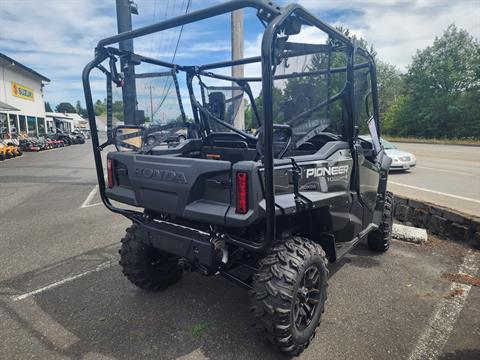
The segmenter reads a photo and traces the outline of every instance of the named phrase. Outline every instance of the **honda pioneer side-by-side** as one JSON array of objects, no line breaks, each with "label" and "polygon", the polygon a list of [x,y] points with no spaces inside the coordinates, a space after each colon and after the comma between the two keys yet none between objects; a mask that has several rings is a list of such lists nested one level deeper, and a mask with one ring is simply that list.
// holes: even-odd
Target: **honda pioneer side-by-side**
[{"label": "honda pioneer side-by-side", "polygon": [[[180,280],[184,272],[197,271],[205,275],[220,275],[250,290],[253,327],[284,353],[297,356],[309,345],[320,322],[327,298],[328,264],[336,262],[364,239],[372,251],[383,252],[389,248],[392,220],[392,195],[386,191],[390,158],[385,154],[380,141],[378,98],[374,58],[353,40],[323,22],[297,3],[283,7],[262,0],[239,0],[224,3],[101,40],[95,51],[95,58],[84,68],[83,81],[101,198],[107,208],[130,219],[133,223],[127,230],[120,249],[120,264],[126,277],[140,288],[152,291],[165,289]],[[212,24],[211,17],[230,19],[231,12],[239,9],[257,16],[259,33],[258,56],[205,64],[173,63],[122,50],[119,43],[203,21],[204,26]],[[90,83],[91,71],[106,78],[107,120],[107,140],[99,142]],[[112,95],[129,80],[136,84],[136,96],[123,96],[125,125],[112,127]],[[180,121],[186,138],[175,142],[164,141],[168,136],[149,138],[147,129],[154,124],[159,131],[166,131]],[[171,90],[167,101],[163,92],[152,97],[151,87],[140,85],[142,81],[158,81]],[[357,135],[361,130],[370,133],[373,147],[363,149]],[[230,76],[233,67],[244,66],[246,77]],[[184,61],[200,58],[191,53]],[[101,154],[110,148],[105,160]]]}]

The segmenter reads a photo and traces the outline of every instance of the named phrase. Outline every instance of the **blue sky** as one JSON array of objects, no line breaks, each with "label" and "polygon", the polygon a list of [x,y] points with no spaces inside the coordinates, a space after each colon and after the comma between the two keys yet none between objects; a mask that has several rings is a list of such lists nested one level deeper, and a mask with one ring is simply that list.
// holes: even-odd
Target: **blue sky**
[{"label": "blue sky", "polygon": [[[64,101],[75,103],[77,99],[84,103],[80,74],[84,66],[93,56],[93,50],[98,40],[116,33],[115,0],[0,0],[0,51],[43,74],[52,80],[45,90],[46,100],[54,104]],[[467,30],[476,37],[480,37],[480,0],[338,0],[334,1],[314,0],[299,0],[304,6],[329,23],[350,28],[353,33],[366,39],[375,46],[380,58],[397,66],[404,72],[416,50],[428,46],[451,22]],[[230,32],[229,15],[185,27],[177,55],[177,61],[183,64],[212,62],[230,58]],[[134,28],[177,15],[185,11],[187,0],[136,0],[140,15],[133,16]],[[170,60],[179,30],[173,30],[164,34],[148,37],[134,43],[137,52]],[[245,12],[245,55],[258,54],[260,26],[253,10]],[[94,77],[92,83],[94,90],[94,98],[103,98],[101,90],[104,85],[100,78]],[[219,2],[215,0],[193,0],[191,11]],[[288,1],[276,1],[281,5]]]}]

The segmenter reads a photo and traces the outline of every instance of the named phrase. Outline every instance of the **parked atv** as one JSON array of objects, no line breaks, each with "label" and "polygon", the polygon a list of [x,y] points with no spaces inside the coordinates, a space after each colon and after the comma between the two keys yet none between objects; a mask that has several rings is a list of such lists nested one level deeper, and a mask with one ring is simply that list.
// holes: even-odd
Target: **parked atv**
[{"label": "parked atv", "polygon": [[5,159],[10,159],[12,156],[11,152],[6,148],[8,147],[1,142],[0,143],[0,161],[7,160]]},{"label": "parked atv", "polygon": [[74,144],[74,138],[70,135],[66,133],[59,129],[56,129],[56,132],[52,133],[49,133],[48,136],[53,139],[62,141],[65,145],[66,146],[68,146]]},{"label": "parked atv", "polygon": [[[336,262],[364,239],[372,251],[385,252],[390,246],[393,198],[386,190],[388,173],[391,162],[381,145],[376,70],[373,57],[356,42],[323,22],[298,4],[280,7],[268,1],[243,0],[222,3],[199,11],[101,40],[96,47],[95,57],[84,69],[83,82],[100,194],[107,208],[130,219],[132,223],[121,242],[120,263],[124,274],[135,286],[152,291],[160,291],[177,283],[186,271],[197,271],[206,276],[220,275],[249,290],[254,328],[287,355],[299,355],[312,341],[325,308],[330,263]],[[112,46],[118,42],[172,29],[237,10],[243,7],[255,8],[259,22],[265,26],[259,57],[208,64],[174,64],[127,52]],[[173,119],[180,118],[187,125],[178,79],[185,79],[193,120],[185,140],[169,148],[155,140],[147,142],[148,135],[136,110],[137,101],[130,95],[131,104],[125,104],[125,126],[112,127],[111,120],[107,124],[108,141],[100,145],[96,124],[90,82],[90,72],[97,67],[106,75],[107,109],[112,109],[112,86],[125,83],[117,67],[121,59],[131,68],[139,67],[135,74],[140,78],[168,76],[176,88],[178,111],[167,116]],[[260,72],[243,78],[228,75],[232,66],[248,65]],[[253,131],[245,130],[238,111],[248,100]],[[358,140],[359,127],[369,129],[373,147],[367,153]],[[117,148],[106,156],[107,181],[105,181],[101,151],[112,144]],[[145,64],[159,68],[139,75]],[[159,110],[167,113],[175,103],[172,98],[168,106]],[[112,200],[129,206],[124,208],[113,204]],[[133,206],[144,211],[132,210]]]},{"label": "parked atv", "polygon": [[0,153],[2,154],[2,158],[5,159],[9,159],[18,156],[22,155],[22,153],[17,147],[13,145],[8,143],[4,140],[0,140]]},{"label": "parked atv", "polygon": [[51,134],[49,133],[44,136],[51,145],[53,148],[57,148],[64,147],[65,145],[65,143],[61,140],[58,139],[55,135],[56,134]]},{"label": "parked atv", "polygon": [[73,142],[76,144],[84,144],[85,142],[85,136],[80,132],[72,132],[71,135],[73,138]]},{"label": "parked atv", "polygon": [[20,149],[21,147],[22,151],[29,152],[37,152],[41,150],[42,150],[41,145],[35,138],[29,138],[31,137],[25,139],[21,139],[20,142]]},{"label": "parked atv", "polygon": [[16,145],[14,140],[10,139],[6,140],[4,142],[9,149],[10,147],[11,152],[16,156],[22,156],[23,154],[23,152],[20,147]]}]

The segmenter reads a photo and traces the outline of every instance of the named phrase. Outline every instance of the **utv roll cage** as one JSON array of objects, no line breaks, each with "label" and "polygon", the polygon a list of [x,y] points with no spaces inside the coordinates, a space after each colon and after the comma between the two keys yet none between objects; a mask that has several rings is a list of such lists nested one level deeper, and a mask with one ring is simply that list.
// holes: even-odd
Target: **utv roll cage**
[{"label": "utv roll cage", "polygon": [[[106,196],[104,171],[101,154],[102,149],[112,143],[112,82],[118,86],[122,86],[122,75],[116,69],[116,57],[123,57],[130,66],[145,63],[172,69],[166,74],[152,74],[148,76],[173,76],[178,95],[178,84],[176,75],[180,70],[186,73],[188,91],[192,105],[195,124],[199,127],[201,136],[206,136],[210,131],[208,122],[202,121],[202,113],[228,129],[239,134],[248,141],[256,141],[255,137],[240,130],[216,116],[197,101],[193,92],[192,81],[199,75],[233,82],[246,93],[253,107],[254,116],[262,130],[264,143],[262,158],[264,170],[265,218],[266,229],[264,242],[260,245],[244,243],[236,244],[257,251],[262,251],[268,248],[275,238],[274,150],[273,145],[274,122],[272,105],[273,101],[273,81],[298,75],[299,74],[273,75],[276,64],[278,51],[277,41],[279,32],[288,35],[297,33],[302,25],[314,26],[325,33],[334,40],[337,48],[343,50],[346,55],[346,66],[333,68],[329,66],[326,70],[319,70],[316,75],[346,72],[346,84],[340,93],[329,96],[325,102],[318,104],[316,108],[322,107],[342,96],[348,105],[346,109],[345,136],[353,152],[354,142],[358,133],[358,117],[355,107],[354,70],[365,68],[369,70],[372,84],[371,96],[373,107],[373,117],[379,131],[378,100],[375,67],[373,57],[366,51],[358,47],[356,43],[332,27],[324,23],[300,5],[296,4],[280,7],[270,2],[259,0],[238,0],[231,1],[103,39],[99,41],[95,50],[95,58],[84,68],[82,77],[90,127],[92,135],[92,142],[101,199],[109,210],[123,215],[135,222],[140,222],[149,214],[114,206]],[[257,10],[257,16],[265,27],[261,45],[261,56],[214,63],[198,66],[184,66],[120,50],[111,46],[125,40],[132,39],[163,31],[234,11],[243,8],[253,8]],[[107,143],[100,144],[96,123],[90,83],[90,73],[95,68],[99,69],[107,76]],[[225,67],[250,64],[261,61],[261,77],[247,77],[241,78],[214,73],[210,70]],[[290,56],[297,54],[311,54],[328,45],[287,43],[283,50],[289,52]],[[263,113],[259,114],[248,82],[261,82],[263,102]],[[358,54],[368,61],[358,64],[354,63]],[[178,96],[183,120],[185,120],[185,113],[180,95]],[[109,63],[109,70],[101,64],[107,59]]]}]

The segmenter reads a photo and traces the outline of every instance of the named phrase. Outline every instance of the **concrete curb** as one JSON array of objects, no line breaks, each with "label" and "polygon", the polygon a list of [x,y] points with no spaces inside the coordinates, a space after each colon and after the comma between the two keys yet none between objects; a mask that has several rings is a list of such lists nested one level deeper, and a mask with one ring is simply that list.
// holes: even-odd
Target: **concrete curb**
[{"label": "concrete curb", "polygon": [[392,236],[394,239],[408,242],[418,244],[422,244],[427,242],[428,236],[427,232],[424,228],[419,228],[398,224],[393,224],[392,231]]},{"label": "concrete curb", "polygon": [[426,229],[428,232],[443,238],[461,242],[468,243],[480,249],[480,218],[426,202],[423,202],[396,195],[395,194],[394,211],[394,218],[404,224]]}]

